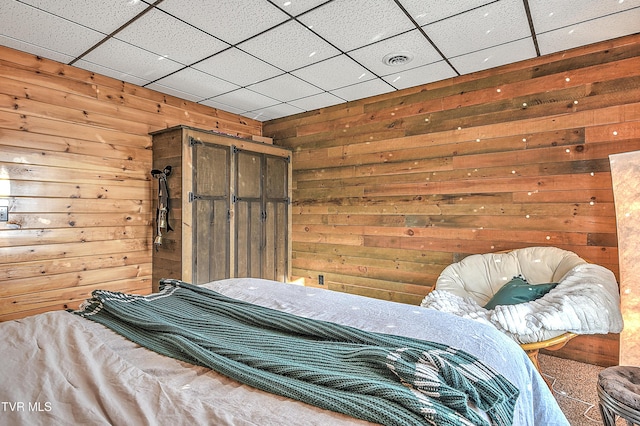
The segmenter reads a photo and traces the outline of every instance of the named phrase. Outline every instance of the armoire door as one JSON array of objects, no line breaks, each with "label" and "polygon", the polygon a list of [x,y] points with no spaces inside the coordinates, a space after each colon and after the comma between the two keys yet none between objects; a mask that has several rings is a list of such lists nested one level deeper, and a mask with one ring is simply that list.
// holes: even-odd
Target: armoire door
[{"label": "armoire door", "polygon": [[263,170],[263,154],[247,151],[235,150],[235,187],[233,200],[235,215],[235,277],[261,277],[263,224],[262,196],[263,184],[262,180]]},{"label": "armoire door", "polygon": [[250,151],[236,150],[234,196],[235,226],[235,277],[257,277],[282,281],[286,280],[288,268],[288,211],[289,207],[288,190],[288,158],[279,157]]},{"label": "armoire door", "polygon": [[288,245],[288,222],[290,201],[288,193],[289,159],[275,156],[265,155],[265,173],[264,208],[266,213],[264,223],[265,245],[264,251],[263,276],[276,281],[287,281],[289,262]]},{"label": "armoire door", "polygon": [[192,192],[189,199],[194,203],[193,210],[193,283],[200,284],[230,277],[230,209],[231,147],[202,142],[194,142],[192,150],[193,171]]}]

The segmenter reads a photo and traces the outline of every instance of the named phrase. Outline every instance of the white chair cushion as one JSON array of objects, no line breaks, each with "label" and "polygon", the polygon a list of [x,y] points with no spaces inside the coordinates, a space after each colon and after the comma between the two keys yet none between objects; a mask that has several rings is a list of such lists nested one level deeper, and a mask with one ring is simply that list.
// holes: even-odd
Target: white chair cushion
[{"label": "white chair cushion", "polygon": [[587,262],[574,253],[554,247],[529,247],[511,251],[506,253],[492,253],[471,255],[456,263],[447,266],[436,281],[435,289],[447,291],[464,298],[470,297],[476,301],[480,306],[484,306],[502,286],[519,274],[532,284],[559,282],[573,267]]}]

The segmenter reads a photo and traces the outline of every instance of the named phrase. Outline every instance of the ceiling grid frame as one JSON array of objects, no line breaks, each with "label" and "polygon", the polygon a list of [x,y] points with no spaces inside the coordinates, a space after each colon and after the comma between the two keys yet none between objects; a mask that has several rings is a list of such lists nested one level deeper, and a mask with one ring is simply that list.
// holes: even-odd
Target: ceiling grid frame
[{"label": "ceiling grid frame", "polygon": [[[268,120],[445,79],[634,33],[640,32],[640,0],[465,0],[443,4],[435,0],[383,0],[373,3],[363,0],[228,0],[212,3],[205,0],[105,0],[99,4],[77,0],[6,0],[0,15],[0,44],[172,95],[262,121]],[[203,46],[174,37],[160,44],[160,31],[148,23],[153,10],[176,25],[174,30],[197,35]],[[383,58],[390,54],[406,60],[390,65],[382,64]],[[168,51],[179,52],[178,59]],[[404,45],[411,40],[411,51]]]}]

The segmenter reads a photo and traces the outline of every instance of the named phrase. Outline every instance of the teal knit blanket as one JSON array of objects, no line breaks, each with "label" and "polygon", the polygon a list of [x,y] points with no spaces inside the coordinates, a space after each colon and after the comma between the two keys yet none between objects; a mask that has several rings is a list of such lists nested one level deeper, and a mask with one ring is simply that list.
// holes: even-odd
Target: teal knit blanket
[{"label": "teal knit blanket", "polygon": [[74,313],[102,324],[138,344],[161,354],[194,364],[210,368],[237,381],[265,391],[372,422],[388,425],[489,425],[474,409],[472,405],[487,413],[492,425],[512,425],[514,408],[519,392],[509,381],[468,353],[441,344],[404,337],[364,331],[356,328],[302,317],[227,297],[214,291],[175,280],[162,280],[160,293],[144,296],[98,290]]}]

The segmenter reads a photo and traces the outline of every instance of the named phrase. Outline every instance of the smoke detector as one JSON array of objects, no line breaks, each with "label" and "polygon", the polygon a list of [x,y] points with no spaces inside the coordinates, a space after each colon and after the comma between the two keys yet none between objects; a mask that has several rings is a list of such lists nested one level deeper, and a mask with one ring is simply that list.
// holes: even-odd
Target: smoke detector
[{"label": "smoke detector", "polygon": [[384,56],[382,60],[383,63],[389,66],[400,66],[405,65],[412,61],[414,57],[413,53],[407,52],[398,52],[394,53],[390,53]]}]

